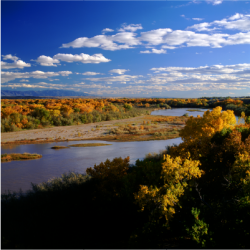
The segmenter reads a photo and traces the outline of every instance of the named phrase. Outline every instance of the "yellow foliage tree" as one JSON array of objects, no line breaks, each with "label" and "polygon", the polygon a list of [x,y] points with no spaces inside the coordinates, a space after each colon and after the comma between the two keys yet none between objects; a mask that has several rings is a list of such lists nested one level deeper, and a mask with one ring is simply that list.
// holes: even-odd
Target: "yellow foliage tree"
[{"label": "yellow foliage tree", "polygon": [[185,128],[180,132],[180,135],[184,141],[191,141],[204,138],[211,137],[215,132],[220,131],[224,128],[232,127],[232,125],[236,124],[236,119],[233,111],[229,110],[221,112],[222,108],[219,106],[215,108],[210,112],[209,110],[204,113],[203,117],[191,117],[187,120]]},{"label": "yellow foliage tree", "polygon": [[236,123],[236,119],[233,111],[229,110],[221,112],[222,108],[219,106],[215,108],[210,112],[209,110],[204,113],[203,117],[191,117],[187,120],[186,125],[180,132],[180,135],[183,141],[178,147],[178,149],[176,148],[171,149],[171,155],[181,155],[182,157],[186,157],[188,152],[190,152],[193,159],[199,159],[200,156],[205,153],[210,146],[210,140],[214,134],[218,131],[220,131],[224,128],[232,128]]},{"label": "yellow foliage tree", "polygon": [[186,187],[187,187],[187,181],[192,179],[201,177],[203,171],[199,169],[200,161],[190,159],[190,154],[184,161],[179,157],[173,158],[169,155],[164,156],[164,163],[162,164],[162,168],[161,177],[164,181],[164,185],[158,188],[159,187],[140,185],[140,188],[139,192],[135,194],[136,203],[141,207],[141,212],[146,207],[151,210],[152,214],[160,215],[159,220],[164,216],[168,224],[168,222],[175,212],[175,207],[178,203],[179,197],[183,195]]}]

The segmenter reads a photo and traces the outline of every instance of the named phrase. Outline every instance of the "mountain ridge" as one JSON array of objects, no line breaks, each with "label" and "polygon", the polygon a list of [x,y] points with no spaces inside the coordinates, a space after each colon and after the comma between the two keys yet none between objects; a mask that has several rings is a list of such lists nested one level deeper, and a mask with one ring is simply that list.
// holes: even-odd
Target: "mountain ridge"
[{"label": "mountain ridge", "polygon": [[[41,96],[39,97],[45,96],[49,96],[53,97],[53,96],[57,97],[70,96],[76,96],[74,97],[81,96],[93,96],[83,92],[79,92],[67,90],[53,90],[53,89],[51,90],[32,91],[19,91],[5,90],[1,90],[1,97],[20,96],[37,96],[35,97]],[[97,95],[93,95],[95,96]]]}]

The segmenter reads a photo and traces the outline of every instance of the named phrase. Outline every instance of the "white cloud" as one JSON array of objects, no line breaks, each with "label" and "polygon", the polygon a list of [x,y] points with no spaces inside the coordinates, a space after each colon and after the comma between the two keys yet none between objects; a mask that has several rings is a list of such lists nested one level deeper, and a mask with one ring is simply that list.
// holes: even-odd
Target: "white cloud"
[{"label": "white cloud", "polygon": [[137,79],[139,77],[143,77],[140,75],[135,76],[127,75],[119,75],[117,76],[108,77],[92,78],[85,78],[85,80],[95,81],[96,83],[96,81],[101,82],[128,82],[132,80]]},{"label": "white cloud", "polygon": [[[228,18],[222,19],[223,20],[218,20],[208,23],[205,22],[205,23],[196,24],[187,28],[188,29],[194,29],[198,31],[210,31],[212,30],[224,28],[225,29],[234,29],[244,31],[250,31],[250,15],[245,15],[237,13],[236,14]],[[214,25],[214,29],[209,27],[213,27]]]},{"label": "white cloud", "polygon": [[31,64],[27,63],[23,62],[25,61],[19,60],[18,60],[19,58],[15,56],[13,56],[10,54],[3,56],[2,54],[3,60],[11,60],[14,62],[10,63],[9,63],[1,61],[1,68],[3,69],[7,69],[18,68],[23,69],[25,67],[31,67]]},{"label": "white cloud", "polygon": [[158,50],[156,49],[152,49],[152,51],[147,50],[145,51],[140,51],[140,53],[149,53],[162,54],[166,54],[167,51],[163,49]]},{"label": "white cloud", "polygon": [[122,28],[121,28],[117,31],[124,31],[128,30],[132,32],[134,32],[138,30],[139,29],[143,29],[141,25],[142,24],[132,24],[128,25],[124,24],[123,23]]},{"label": "white cloud", "polygon": [[244,15],[242,14],[237,13],[234,15],[227,19],[231,20],[234,20],[239,19],[244,17]]},{"label": "white cloud", "polygon": [[103,34],[107,32],[113,32],[115,30],[112,29],[106,28],[102,30],[102,32]]},{"label": "white cloud", "polygon": [[29,82],[29,80],[22,79],[22,80],[19,81],[21,82]]},{"label": "white cloud", "polygon": [[[243,64],[225,65],[220,64],[216,65],[195,67],[166,67],[152,68],[153,74],[148,74],[144,76],[138,75],[134,76],[121,74],[114,76],[105,77],[85,78],[83,83],[57,84],[43,82],[37,83],[9,83],[3,84],[3,87],[41,88],[62,89],[78,90],[83,91],[89,89],[88,93],[97,94],[117,95],[132,94],[161,93],[165,91],[209,91],[213,90],[217,92],[220,90],[229,90],[231,94],[238,90],[249,90],[250,82],[250,64],[244,63]],[[43,78],[55,76],[56,74],[63,75],[67,75],[71,72],[47,72],[35,71],[33,72],[20,73],[18,72],[9,72],[15,78],[22,78],[21,82],[26,78]],[[113,70],[111,70],[112,73],[120,73]],[[6,75],[7,71],[2,73]]]},{"label": "white cloud", "polygon": [[97,75],[102,73],[92,72],[88,72],[90,71],[82,73],[82,75]]},{"label": "white cloud", "polygon": [[[113,35],[98,35],[90,38],[84,37],[78,38],[71,42],[62,45],[62,48],[67,48],[71,47],[75,48],[90,47],[113,51],[124,49],[129,49],[136,48],[140,45],[148,49],[151,47],[155,51],[149,50],[141,51],[141,53],[166,53],[161,50],[156,50],[151,46],[161,45],[161,49],[175,49],[183,47],[189,47],[193,46],[198,47],[202,46],[204,47],[221,48],[226,45],[243,44],[250,44],[249,35],[247,32],[250,32],[250,15],[245,15],[237,13],[236,14],[228,18],[211,22],[205,22],[193,25],[194,26],[187,27],[187,30],[173,30],[169,28],[162,28],[144,32],[140,32],[140,37],[135,31],[142,28],[141,25],[125,25],[118,31],[121,31]],[[239,33],[231,34],[221,33],[220,31],[222,28],[231,30],[233,29],[242,31]],[[201,18],[192,18],[195,20],[201,20]],[[213,33],[204,33],[205,32],[210,32],[213,31]],[[196,30],[191,32],[190,29]],[[202,31],[203,33],[197,33]],[[54,56],[53,59],[57,59]]]},{"label": "white cloud", "polygon": [[176,49],[178,47],[164,45],[160,48],[162,48],[165,49],[163,48],[168,49]]},{"label": "white cloud", "polygon": [[8,72],[2,71],[1,74],[1,82],[4,83],[19,78],[25,78],[23,79],[30,78],[37,78],[35,79],[47,78],[57,76],[67,76],[72,73],[71,71],[67,71],[51,72],[46,72],[40,71],[36,70],[38,71],[26,72]]},{"label": "white cloud", "polygon": [[198,31],[210,31],[218,29],[215,27],[210,29],[210,28],[207,27],[211,26],[209,23],[205,22],[204,23],[196,24],[192,26],[187,28],[188,29],[194,29]]},{"label": "white cloud", "polygon": [[178,8],[182,7],[187,6],[193,3],[197,4],[201,2],[199,1],[194,0],[192,1],[191,1],[185,4],[175,6],[171,6],[171,8],[175,7],[173,8]]},{"label": "white cloud", "polygon": [[125,72],[130,70],[122,69],[113,69],[109,71],[109,73],[113,73],[120,74],[120,75],[125,73]]},{"label": "white cloud", "polygon": [[[130,32],[121,32],[123,33],[118,33],[114,35],[110,36],[104,35],[98,35],[91,38],[84,37],[78,38],[73,41],[69,43],[65,44],[62,45],[62,48],[66,48],[73,47],[71,48],[91,47],[98,47],[105,50],[109,50],[113,51],[123,49],[134,48],[129,45],[137,45],[141,43],[134,37],[137,34]],[[113,42],[114,41],[121,43],[125,43],[126,44],[121,44],[119,45]]]},{"label": "white cloud", "polygon": [[3,85],[3,87],[20,88],[18,87],[24,88],[28,88],[28,89],[32,88],[49,89],[58,89],[58,90],[62,89],[73,90],[72,86],[64,84],[55,84],[43,82],[38,82],[40,83],[25,84],[27,83],[8,83]]},{"label": "white cloud", "polygon": [[222,0],[206,0],[207,3],[211,3],[213,5],[217,5],[222,3],[224,1]]},{"label": "white cloud", "polygon": [[168,33],[172,32],[172,30],[168,28],[164,28],[166,29],[159,29],[153,30],[146,32],[141,32],[141,37],[139,38],[141,41],[148,42],[149,45],[156,45],[164,43],[164,38]]},{"label": "white cloud", "polygon": [[200,21],[204,19],[205,18],[191,18],[196,21]]},{"label": "white cloud", "polygon": [[1,61],[1,68],[3,69],[7,69],[18,68],[23,69],[25,67],[31,67],[31,64],[27,63],[23,62],[25,61],[19,60],[17,61],[16,61],[12,63],[8,63]]},{"label": "white cloud", "polygon": [[43,55],[39,56],[36,60],[32,60],[37,62],[42,66],[58,66],[53,63],[59,63],[61,62],[57,59],[54,59],[48,56]]},{"label": "white cloud", "polygon": [[145,82],[151,86],[160,85],[169,91],[174,90],[180,90],[184,91],[191,90],[218,90],[222,89],[227,90],[238,90],[245,89],[249,88],[250,80],[250,64],[246,64],[227,65],[223,65],[201,66],[196,68],[180,67],[154,68],[150,69],[156,73],[150,79]]},{"label": "white cloud", "polygon": [[240,74],[244,73],[248,70],[249,72],[250,68],[250,64],[244,63],[245,64],[227,65],[219,65],[205,66],[201,66],[196,68],[186,67],[180,67],[154,68],[150,69],[153,71],[157,71],[162,72],[160,71],[169,72],[189,73],[202,74],[200,75],[209,74]]},{"label": "white cloud", "polygon": [[72,55],[74,54],[66,54],[58,53],[52,58],[67,62],[71,63],[74,62],[90,63],[94,63],[98,64],[102,62],[108,62],[112,60],[106,58],[101,54],[95,54],[91,56],[87,54],[82,53],[78,55],[79,54]]},{"label": "white cloud", "polygon": [[5,56],[3,55],[2,54],[3,60],[10,60],[17,61],[19,58],[15,56],[13,56],[10,54],[6,55]]}]

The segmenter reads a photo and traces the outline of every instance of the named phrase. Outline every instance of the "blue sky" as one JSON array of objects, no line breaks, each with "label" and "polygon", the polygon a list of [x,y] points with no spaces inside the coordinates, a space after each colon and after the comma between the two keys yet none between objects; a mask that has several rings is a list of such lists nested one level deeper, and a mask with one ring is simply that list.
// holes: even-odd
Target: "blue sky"
[{"label": "blue sky", "polygon": [[208,96],[250,96],[250,1],[232,1],[210,0],[208,1],[45,1],[1,1],[1,86],[2,90],[35,90],[56,89],[80,91],[93,95],[129,97],[176,97],[185,98]]}]

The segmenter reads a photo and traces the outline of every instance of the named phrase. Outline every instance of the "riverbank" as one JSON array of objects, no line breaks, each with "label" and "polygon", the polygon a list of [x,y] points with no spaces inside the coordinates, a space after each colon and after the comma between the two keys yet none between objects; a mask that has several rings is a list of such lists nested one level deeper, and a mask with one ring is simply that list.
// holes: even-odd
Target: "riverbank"
[{"label": "riverbank", "polygon": [[186,117],[167,116],[169,117],[150,115],[142,116],[119,120],[106,121],[95,123],[67,126],[50,127],[41,129],[17,131],[18,132],[7,132],[1,134],[1,144],[4,145],[13,144],[17,145],[24,144],[31,144],[66,141],[96,140],[117,141],[139,141],[172,139],[179,137],[179,132],[185,125]]}]

